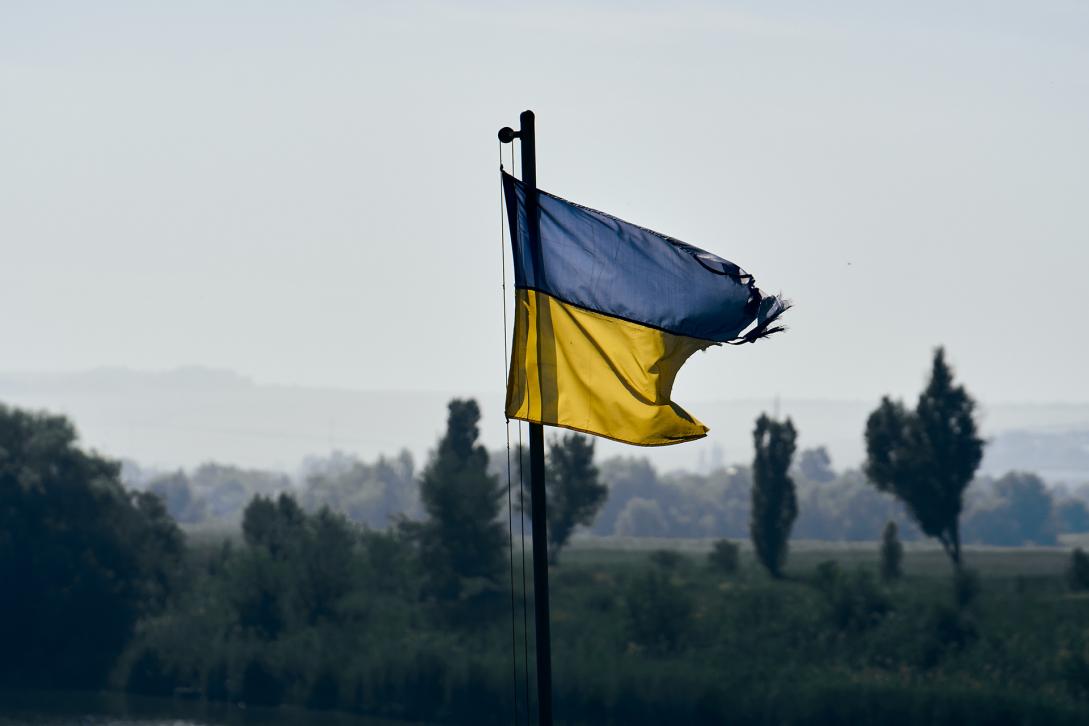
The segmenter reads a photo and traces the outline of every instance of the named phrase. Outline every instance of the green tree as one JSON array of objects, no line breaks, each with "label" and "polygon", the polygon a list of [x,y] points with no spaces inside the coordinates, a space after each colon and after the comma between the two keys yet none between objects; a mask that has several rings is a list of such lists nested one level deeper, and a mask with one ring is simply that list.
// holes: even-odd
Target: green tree
[{"label": "green tree", "polygon": [[223,519],[236,520],[253,496],[259,494],[271,497],[291,489],[292,485],[289,477],[283,474],[265,471],[244,469],[236,466],[208,462],[197,467],[188,477],[194,496],[202,500],[206,505],[210,516]]},{"label": "green tree", "polygon": [[301,540],[301,533],[306,524],[306,515],[293,497],[287,494],[282,494],[276,499],[263,497],[259,495],[254,497],[244,511],[242,525],[244,540],[252,547],[265,547],[273,557],[282,557],[291,549],[297,546]]},{"label": "green tree", "polygon": [[246,633],[270,640],[278,638],[289,625],[291,610],[289,601],[290,591],[290,576],[288,564],[282,559],[274,558],[265,547],[251,545],[242,551],[232,555],[225,565],[227,576],[223,580],[228,604],[234,620]]},{"label": "green tree", "polygon": [[812,482],[821,483],[827,483],[835,480],[836,474],[832,466],[831,458],[826,448],[822,446],[817,448],[805,449],[800,453],[798,469],[804,478]]},{"label": "green tree", "polygon": [[1056,543],[1056,520],[1052,496],[1040,477],[1030,473],[1013,471],[1008,473],[993,483],[991,491],[988,495],[979,497],[966,512],[962,524],[962,540],[995,545],[1010,546],[1022,546],[1026,544],[1051,545]]},{"label": "green tree", "polygon": [[476,401],[455,399],[449,403],[447,430],[421,476],[420,495],[427,518],[416,530],[419,543],[421,564],[427,576],[431,594],[441,599],[455,599],[461,595],[467,580],[481,580],[493,584],[503,571],[506,534],[498,519],[503,492],[496,477],[487,474],[488,456],[484,447],[478,444],[480,411]]},{"label": "green tree", "polygon": [[1053,519],[1053,500],[1048,488],[1037,475],[1027,472],[1009,472],[995,482],[995,493],[1006,502],[1018,530],[1017,546],[1029,543],[1040,545],[1053,545],[1057,542]]},{"label": "green tree", "polygon": [[160,609],[166,602],[184,547],[183,537],[156,495],[127,492],[120,484],[120,465],[79,449],[74,427],[64,417],[0,407],[0,638],[5,654],[0,660],[0,684],[42,687],[100,687],[139,619]]},{"label": "green tree", "polygon": [[761,414],[754,430],[755,455],[753,469],[752,508],[750,518],[750,533],[758,558],[772,576],[779,579],[787,554],[787,541],[798,510],[794,483],[789,471],[795,450],[796,432],[791,421],[779,422]]},{"label": "green tree", "polygon": [[340,606],[358,584],[356,580],[358,533],[344,515],[324,509],[307,517],[307,525],[296,597],[298,615],[308,625],[315,625],[323,621],[339,622],[342,615]]},{"label": "green tree", "polygon": [[148,491],[158,496],[162,499],[169,514],[179,523],[198,523],[206,518],[206,506],[203,500],[194,496],[190,483],[184,472],[180,470],[174,473],[158,477],[148,484]]},{"label": "green tree", "polygon": [[358,584],[360,538],[357,529],[342,515],[324,508],[315,514],[307,515],[289,495],[281,495],[276,501],[257,495],[245,509],[243,517],[244,536],[247,548],[231,561],[230,599],[240,625],[265,638],[275,639],[291,628],[315,626],[327,622],[344,624],[345,616],[342,605]]},{"label": "green tree", "polygon": [[1074,499],[1067,499],[1055,505],[1055,521],[1060,533],[1079,533],[1089,531],[1089,511],[1084,502]]},{"label": "green tree", "polygon": [[386,528],[399,517],[414,515],[417,509],[417,492],[413,460],[408,451],[403,451],[395,458],[381,456],[373,464],[336,452],[327,459],[309,459],[306,464],[309,470],[305,477],[305,487],[301,496],[302,507],[310,512],[317,511],[323,507],[342,513],[354,522],[373,528]]},{"label": "green tree", "polygon": [[984,442],[978,435],[974,416],[975,402],[962,386],[955,384],[942,348],[938,348],[934,356],[930,381],[920,396],[914,412],[886,397],[868,419],[865,433],[867,452],[865,472],[870,481],[879,489],[893,494],[905,504],[910,514],[925,534],[938,539],[957,570],[961,567],[961,544],[959,519],[963,504],[963,493],[971,481],[982,458]]},{"label": "green tree", "polygon": [[629,500],[617,518],[615,528],[615,534],[626,537],[662,537],[668,535],[669,523],[658,501],[635,497]]},{"label": "green tree", "polygon": [[894,521],[889,521],[886,525],[882,534],[881,557],[881,576],[884,581],[891,582],[900,578],[902,573],[901,568],[903,553],[903,548],[898,536],[898,529]]},{"label": "green tree", "polygon": [[553,564],[557,563],[560,550],[566,545],[575,528],[580,525],[589,525],[607,497],[608,489],[600,483],[598,469],[593,465],[594,441],[587,436],[571,433],[553,440],[549,446],[547,476],[549,561]]}]

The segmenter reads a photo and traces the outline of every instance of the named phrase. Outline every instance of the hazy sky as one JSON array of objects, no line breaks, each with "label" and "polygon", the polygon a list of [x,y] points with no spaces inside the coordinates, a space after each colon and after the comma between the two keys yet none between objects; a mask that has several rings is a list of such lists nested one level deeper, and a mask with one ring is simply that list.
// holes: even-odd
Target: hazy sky
[{"label": "hazy sky", "polygon": [[264,382],[376,389],[495,391],[503,386],[496,130],[530,107],[537,112],[541,187],[714,251],[755,273],[758,283],[795,300],[788,333],[757,345],[710,350],[689,362],[674,391],[677,401],[766,396],[874,399],[886,392],[913,396],[923,380],[932,347],[943,342],[970,389],[988,401],[1089,400],[1089,328],[1084,315],[1089,257],[1089,6],[1082,2],[1020,3],[628,3],[98,2],[0,2],[0,369],[37,371],[117,365],[149,370],[192,364],[231,368]]}]

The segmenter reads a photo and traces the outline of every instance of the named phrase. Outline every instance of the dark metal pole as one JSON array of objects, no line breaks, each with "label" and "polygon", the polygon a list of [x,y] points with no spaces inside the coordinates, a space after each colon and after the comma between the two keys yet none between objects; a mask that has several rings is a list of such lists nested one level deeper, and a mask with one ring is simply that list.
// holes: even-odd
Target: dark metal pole
[{"label": "dark metal pole", "polygon": [[[543,425],[531,423],[529,428],[533,564],[534,574],[534,611],[535,615],[538,710],[540,726],[552,726],[552,681],[547,536],[547,514]],[[526,206],[530,247],[540,255],[538,201],[536,188],[535,121],[533,111],[526,110],[520,116],[520,131],[522,170],[522,180],[527,189]]]},{"label": "dark metal pole", "polygon": [[[538,722],[540,726],[552,726],[552,686],[547,534],[547,510],[545,480],[545,456],[542,424],[529,423],[532,536],[534,582],[534,606],[536,639],[536,668],[538,700]],[[508,127],[499,132],[499,139],[507,144],[517,137],[521,142],[522,180],[526,188],[526,214],[530,247],[539,262],[540,248],[538,202],[536,183],[535,137],[535,119],[532,111],[526,110],[520,114],[520,131],[516,134]]]}]

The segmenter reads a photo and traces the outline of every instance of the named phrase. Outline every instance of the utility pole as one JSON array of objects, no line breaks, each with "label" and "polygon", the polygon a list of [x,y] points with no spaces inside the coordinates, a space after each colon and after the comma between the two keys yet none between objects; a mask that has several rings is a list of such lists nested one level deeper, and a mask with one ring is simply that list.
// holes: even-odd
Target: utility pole
[{"label": "utility pole", "polygon": [[[532,542],[533,556],[537,694],[538,700],[538,722],[540,726],[552,726],[552,691],[547,526],[543,424],[529,423]],[[498,134],[501,143],[510,143],[517,137],[521,143],[522,181],[526,190],[526,215],[528,227],[529,246],[538,264],[537,269],[543,269],[539,262],[541,256],[538,200],[536,182],[535,137],[535,117],[531,110],[520,113],[520,130],[516,132],[505,126]]]}]

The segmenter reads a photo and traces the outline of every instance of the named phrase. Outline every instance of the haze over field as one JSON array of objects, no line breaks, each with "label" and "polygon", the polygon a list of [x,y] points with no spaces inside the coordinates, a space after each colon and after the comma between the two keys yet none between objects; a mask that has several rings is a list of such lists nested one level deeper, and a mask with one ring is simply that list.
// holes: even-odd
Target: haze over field
[{"label": "haze over field", "polygon": [[[482,441],[493,450],[504,445],[501,395],[468,391],[378,391],[262,385],[230,371],[193,368],[160,372],[102,369],[70,374],[0,374],[0,402],[67,413],[77,423],[85,442],[103,452],[157,468],[192,467],[207,460],[293,472],[306,456],[339,449],[367,459],[406,448],[421,462],[442,432],[449,398],[476,394],[483,406]],[[619,454],[648,457],[660,470],[679,468],[705,470],[722,463],[747,462],[752,458],[751,431],[754,419],[763,411],[792,415],[800,431],[800,447],[827,446],[837,467],[857,466],[863,455],[862,429],[877,401],[783,399],[681,400],[681,404],[713,429],[706,439],[679,447],[637,448],[599,440],[600,456]],[[1080,483],[1089,481],[1089,404],[989,404],[983,401],[983,432],[993,440],[981,471],[998,475],[1010,469],[1029,469],[1054,482]]]}]

